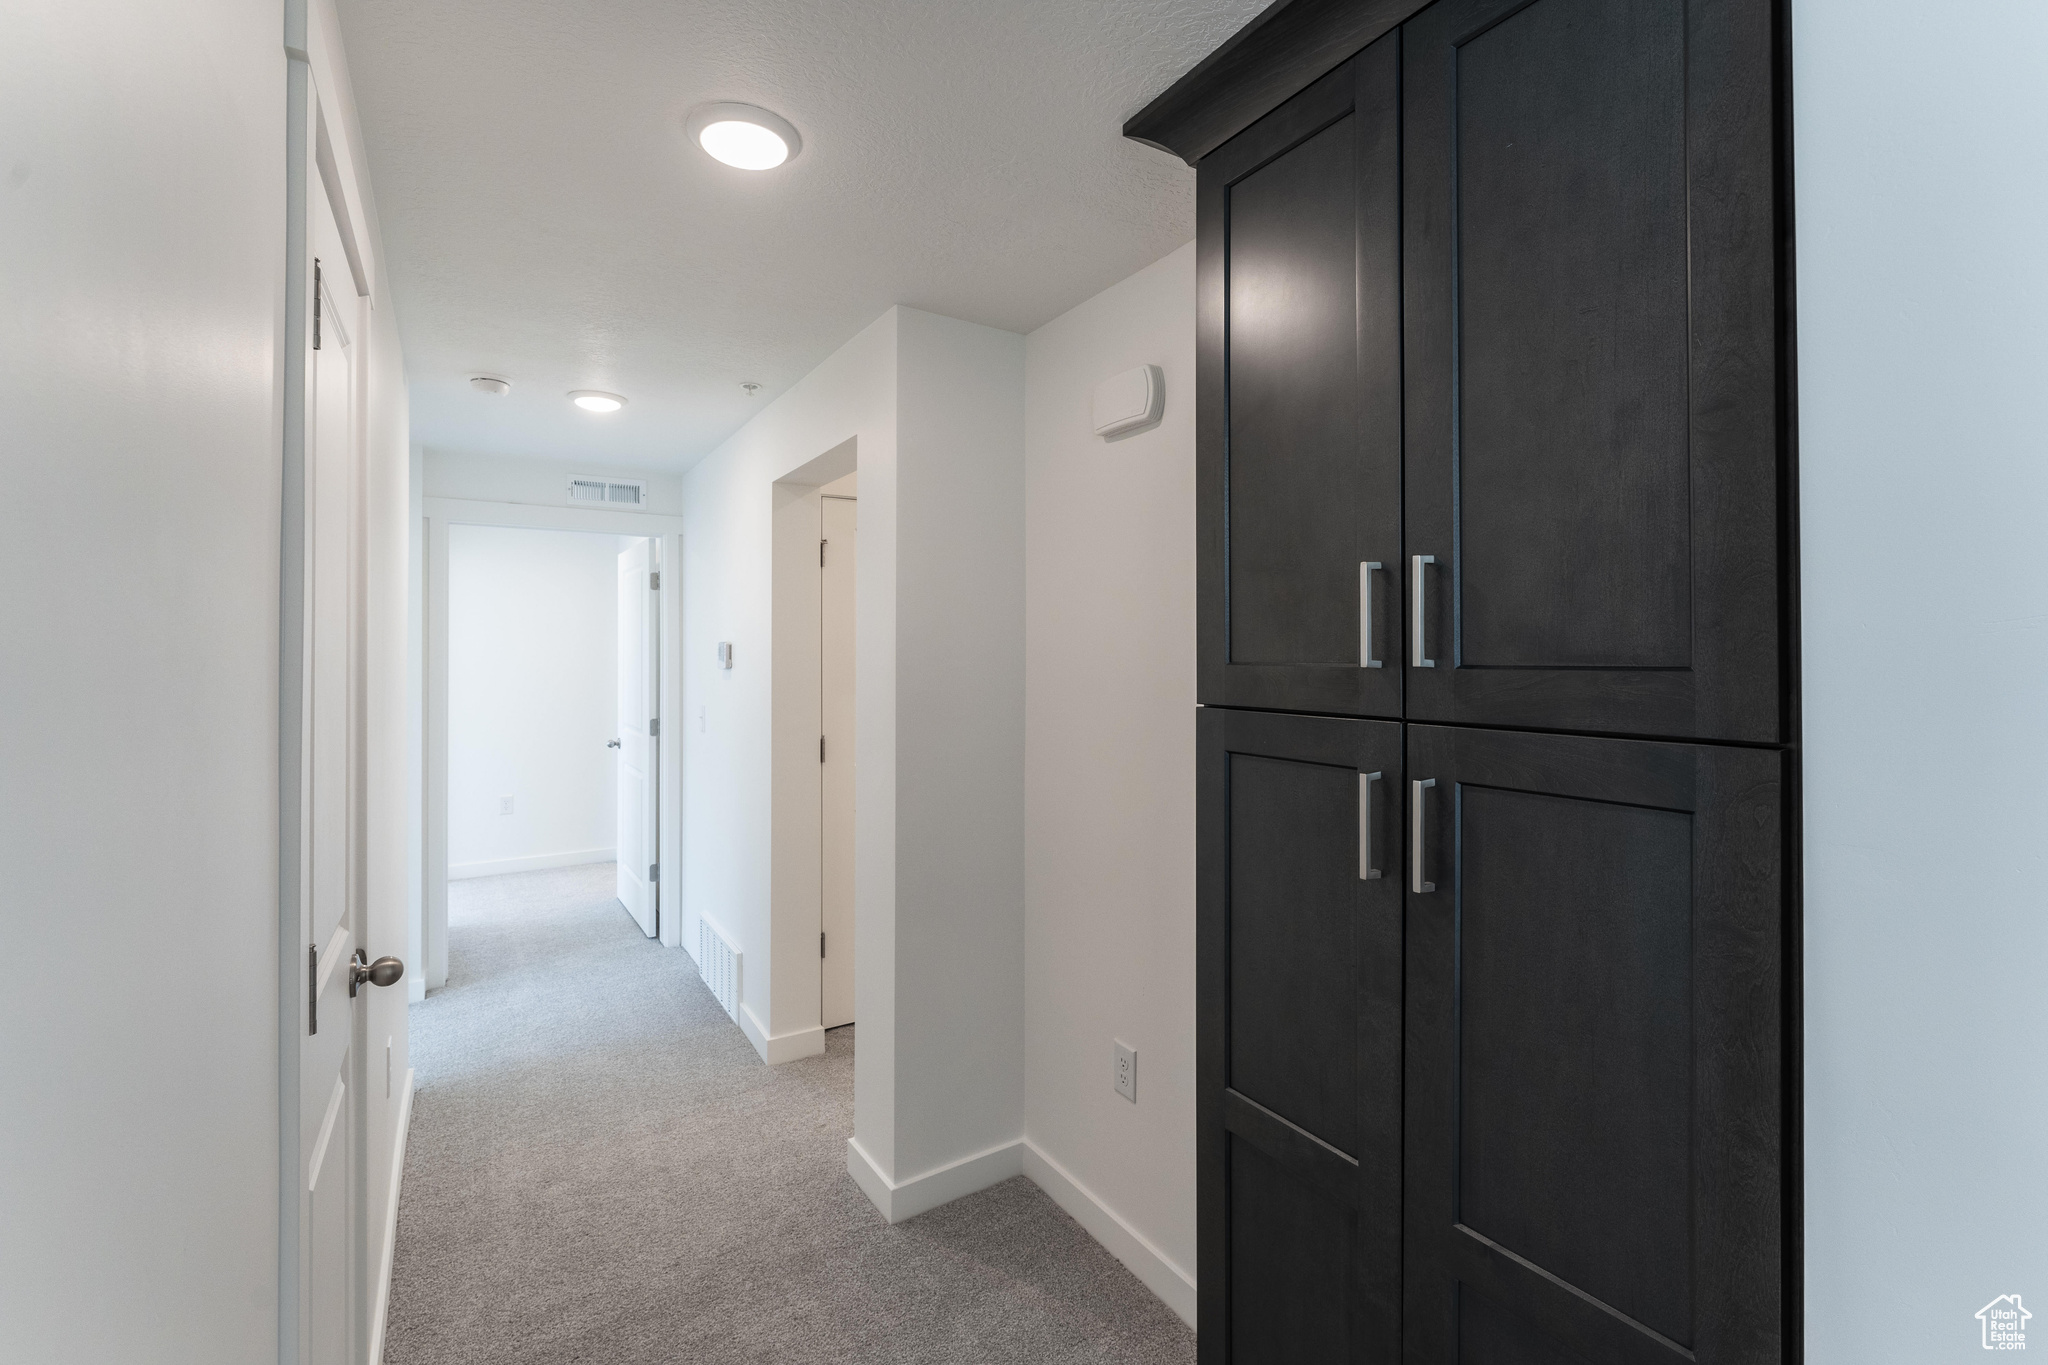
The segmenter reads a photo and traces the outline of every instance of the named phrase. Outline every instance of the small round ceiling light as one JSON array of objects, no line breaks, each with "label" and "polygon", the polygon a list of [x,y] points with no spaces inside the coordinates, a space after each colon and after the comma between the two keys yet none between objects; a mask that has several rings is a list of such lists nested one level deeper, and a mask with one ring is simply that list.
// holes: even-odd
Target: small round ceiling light
[{"label": "small round ceiling light", "polygon": [[714,103],[696,107],[686,118],[686,128],[690,136],[708,155],[725,164],[747,170],[768,170],[796,156],[802,145],[796,129],[786,120],[767,110],[741,103]]},{"label": "small round ceiling light", "polygon": [[607,392],[590,390],[571,391],[568,396],[576,406],[586,411],[596,413],[609,413],[618,411],[625,405],[626,399],[621,396]]},{"label": "small round ceiling light", "polygon": [[492,396],[506,396],[510,391],[512,386],[510,380],[501,376],[486,374],[479,374],[471,377],[468,381],[473,389]]}]

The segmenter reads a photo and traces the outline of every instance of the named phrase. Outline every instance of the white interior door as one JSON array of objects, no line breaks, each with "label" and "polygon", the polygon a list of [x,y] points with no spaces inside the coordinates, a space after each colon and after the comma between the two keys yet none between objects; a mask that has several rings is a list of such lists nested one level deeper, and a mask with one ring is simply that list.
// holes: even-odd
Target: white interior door
[{"label": "white interior door", "polygon": [[650,938],[658,934],[657,847],[658,700],[657,571],[653,540],[641,540],[618,556],[618,733],[620,744],[617,772],[617,896]]},{"label": "white interior door", "polygon": [[360,698],[356,688],[360,516],[355,347],[361,312],[332,208],[316,178],[308,198],[318,306],[307,340],[308,431],[305,464],[303,681],[301,743],[301,900],[309,995],[301,1060],[301,1325],[304,1359],[312,1365],[358,1365],[359,1250],[363,1244],[358,1141],[360,1058],[349,964],[359,941],[361,877],[354,855],[362,837],[357,813]]},{"label": "white interior door", "polygon": [[822,771],[821,1023],[828,1028],[854,1022],[855,917],[854,912],[854,669],[857,502],[851,498],[827,496],[822,499],[821,597]]}]

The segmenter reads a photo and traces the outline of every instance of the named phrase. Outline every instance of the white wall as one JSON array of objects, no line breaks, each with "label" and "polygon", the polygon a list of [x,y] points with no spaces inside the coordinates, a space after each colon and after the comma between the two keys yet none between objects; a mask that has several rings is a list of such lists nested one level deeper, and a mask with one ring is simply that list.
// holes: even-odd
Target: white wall
[{"label": "white wall", "polygon": [[[1181,1284],[1162,1282],[1156,1266],[1134,1265],[1175,1306],[1191,1316],[1196,1262],[1194,1061],[1195,681],[1194,246],[1190,244],[1033,332],[1027,340],[1025,611],[1026,1133],[1034,1146],[1169,1262]],[[1110,442],[1092,434],[1091,393],[1100,380],[1147,362],[1163,367],[1167,400],[1160,425]],[[1137,1105],[1112,1089],[1111,1040],[1133,1045],[1140,1057]]]},{"label": "white wall", "polygon": [[1810,1365],[1912,1365],[1980,1356],[1977,1310],[1998,1294],[2024,1294],[2039,1338],[2048,1339],[2048,1184],[2041,1179],[2048,1124],[2048,729],[2048,453],[2041,396],[2048,391],[2048,94],[2048,7],[2022,0],[1929,8],[1896,0],[1794,0],[1805,747],[1806,1343]]},{"label": "white wall", "polygon": [[[606,746],[617,735],[617,536],[579,532],[455,525],[448,532],[449,613],[448,840],[449,876],[455,878],[610,860],[616,840],[617,751]],[[513,813],[501,814],[503,796],[513,797]]]},{"label": "white wall", "polygon": [[[886,1172],[899,1182],[1019,1137],[1023,1118],[1023,525],[1024,341],[1016,335],[903,308],[899,310],[898,427],[895,502],[896,861],[894,902],[895,1144]],[[867,928],[858,918],[857,1006],[866,1017]],[[869,563],[867,518],[875,489],[864,474],[860,570]]]},{"label": "white wall", "polygon": [[[278,341],[284,261],[285,66],[274,4],[207,0],[176,8],[116,0],[103,6],[16,8],[0,51],[0,163],[10,174],[0,231],[0,455],[10,492],[0,503],[0,637],[0,889],[13,982],[0,996],[0,1209],[0,1312],[11,1356],[50,1363],[159,1358],[251,1363],[275,1357],[277,1184],[276,668],[279,498]],[[181,979],[177,958],[206,960],[204,982]],[[28,491],[54,475],[70,495]]]},{"label": "white wall", "polygon": [[[567,485],[570,477],[607,477],[645,483],[648,501],[644,511],[671,514],[681,512],[683,476],[657,473],[642,469],[431,449],[425,450],[424,496],[553,507],[568,506]],[[493,401],[479,394],[477,402]]]},{"label": "white wall", "polygon": [[[279,1358],[280,1194],[298,1183],[280,1164],[280,962],[300,950],[279,936],[279,568],[286,259],[287,27],[300,8],[252,0],[199,0],[176,7],[111,0],[91,7],[15,6],[0,54],[0,258],[0,464],[13,495],[0,501],[0,570],[12,586],[0,610],[0,892],[13,980],[0,997],[0,1316],[10,1360],[190,1360],[253,1365]],[[404,894],[403,608],[404,403],[395,328],[378,262],[374,206],[357,184],[371,277],[365,479],[366,937],[373,952],[401,950]],[[345,72],[329,12],[315,4],[308,36],[344,176],[360,164]],[[366,1104],[373,1268],[379,1261],[400,1100],[375,1089]],[[371,1045],[406,1066],[403,998],[393,991],[366,1011]]]},{"label": "white wall", "polygon": [[[707,916],[746,953],[742,1005],[750,1036],[763,1052],[820,1047],[814,928],[772,924],[775,742],[773,673],[774,507],[776,482],[852,440],[868,489],[879,479],[894,487],[896,317],[892,311],[859,334],[686,474],[682,544],[682,942],[695,951],[699,918]],[[861,693],[858,722],[863,823],[857,837],[857,863],[886,892],[893,862],[893,781],[875,770],[892,771],[894,712],[889,702],[894,627],[892,498],[885,530],[862,534],[859,589]],[[864,1056],[887,1057],[889,1032],[885,1009],[863,1024]],[[733,644],[733,668],[718,666],[717,643]],[[878,502],[862,509],[882,516]]]},{"label": "white wall", "polygon": [[[694,943],[695,917],[709,914],[746,952],[743,1023],[765,1056],[791,1055],[818,1020],[815,895],[805,919],[777,912],[776,879],[802,875],[795,859],[816,857],[815,839],[778,838],[777,768],[815,760],[815,730],[801,735],[778,719],[773,626],[777,601],[775,506],[839,475],[847,441],[858,464],[863,526],[858,551],[856,906],[858,915],[856,1129],[862,1167],[887,1189],[996,1146],[1007,1149],[1013,1173],[1022,1125],[1022,337],[899,308],[866,329],[690,472],[685,487],[685,943]],[[717,667],[717,642],[734,643],[735,668]]]}]

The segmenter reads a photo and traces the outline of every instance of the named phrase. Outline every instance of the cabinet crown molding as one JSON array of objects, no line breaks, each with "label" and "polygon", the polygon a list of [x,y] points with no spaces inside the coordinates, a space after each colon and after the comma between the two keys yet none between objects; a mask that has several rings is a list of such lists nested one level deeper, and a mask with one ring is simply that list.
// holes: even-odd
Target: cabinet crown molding
[{"label": "cabinet crown molding", "polygon": [[1431,0],[1278,0],[1123,124],[1124,136],[1173,154],[1192,165],[1277,106],[1428,5]]}]

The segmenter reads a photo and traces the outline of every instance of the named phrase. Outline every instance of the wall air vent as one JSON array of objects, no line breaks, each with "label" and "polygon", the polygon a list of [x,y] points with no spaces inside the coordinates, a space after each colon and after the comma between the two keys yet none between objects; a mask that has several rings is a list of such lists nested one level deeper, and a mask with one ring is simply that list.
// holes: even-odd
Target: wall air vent
[{"label": "wall air vent", "polygon": [[700,917],[697,963],[700,974],[716,1000],[728,1015],[737,1023],[740,1002],[743,955],[725,934],[706,917]]},{"label": "wall air vent", "polygon": [[641,509],[646,505],[646,484],[640,481],[581,478],[571,478],[568,485],[568,499],[571,504],[584,505],[601,505],[619,508]]}]

